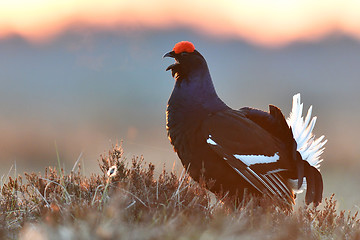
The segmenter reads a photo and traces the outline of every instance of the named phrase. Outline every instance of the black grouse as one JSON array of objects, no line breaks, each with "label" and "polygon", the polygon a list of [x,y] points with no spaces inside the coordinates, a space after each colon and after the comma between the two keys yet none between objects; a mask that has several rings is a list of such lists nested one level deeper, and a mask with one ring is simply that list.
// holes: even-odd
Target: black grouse
[{"label": "black grouse", "polygon": [[245,191],[255,195],[266,195],[273,199],[280,199],[290,205],[294,204],[295,194],[307,187],[305,200],[308,205],[313,202],[316,206],[322,201],[323,184],[322,177],[319,171],[320,156],[323,151],[326,141],[323,136],[316,140],[312,132],[317,117],[311,118],[311,106],[305,119],[301,116],[303,107],[300,103],[300,94],[293,96],[293,108],[289,119],[285,119],[280,109],[270,104],[268,112],[246,107],[236,110],[230,108],[218,97],[213,84],[206,61],[191,42],[184,41],[176,44],[172,51],[163,56],[175,58],[175,63],[169,66],[166,70],[171,70],[176,82],[168,103],[167,112],[167,130],[170,141],[186,169],[194,180],[199,181],[202,176],[207,180],[211,179],[216,180],[210,190],[214,192],[224,191],[242,198]]}]

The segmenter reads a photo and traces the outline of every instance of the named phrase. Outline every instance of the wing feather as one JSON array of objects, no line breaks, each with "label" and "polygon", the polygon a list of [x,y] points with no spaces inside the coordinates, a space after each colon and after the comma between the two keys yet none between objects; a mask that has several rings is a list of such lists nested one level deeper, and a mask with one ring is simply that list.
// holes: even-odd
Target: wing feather
[{"label": "wing feather", "polygon": [[233,168],[236,172],[258,191],[273,198],[283,199],[288,203],[294,203],[293,192],[287,185],[284,179],[279,173],[287,169],[280,167],[281,163],[276,141],[270,136],[268,132],[264,130],[256,124],[242,116],[241,113],[221,113],[210,116],[204,123],[203,130],[208,146]]}]

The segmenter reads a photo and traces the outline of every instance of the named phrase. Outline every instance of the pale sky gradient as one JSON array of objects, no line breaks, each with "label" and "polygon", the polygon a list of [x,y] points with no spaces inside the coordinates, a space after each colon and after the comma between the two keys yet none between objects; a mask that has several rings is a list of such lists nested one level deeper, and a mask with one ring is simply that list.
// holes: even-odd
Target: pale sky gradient
[{"label": "pale sky gradient", "polygon": [[144,155],[145,161],[155,163],[160,174],[163,164],[170,169],[175,162],[179,174],[183,168],[167,138],[165,126],[165,108],[174,83],[170,73],[164,70],[174,59],[162,59],[163,54],[171,50],[176,42],[183,40],[192,41],[208,62],[216,89],[221,99],[235,109],[246,106],[267,110],[270,103],[282,109],[285,116],[289,114],[293,94],[300,93],[305,111],[313,104],[313,115],[318,117],[314,133],[318,137],[324,134],[328,141],[323,157],[322,172],[325,184],[324,197],[334,192],[344,208],[360,204],[360,194],[354,194],[352,185],[359,182],[360,146],[359,138],[360,126],[359,96],[360,82],[360,1],[334,0],[198,0],[193,1],[135,0],[0,0],[0,164],[0,176],[7,176],[10,168],[18,172],[44,171],[44,166],[58,166],[57,150],[67,173],[81,155],[82,169],[88,174],[99,171],[96,158],[118,140],[124,140],[125,157],[129,160],[134,156]]},{"label": "pale sky gradient", "polygon": [[219,37],[243,38],[253,43],[269,46],[283,45],[298,40],[313,40],[335,32],[343,33],[360,39],[360,1],[356,0],[256,0],[225,0],[221,1],[209,0],[199,0],[195,1],[189,0],[178,1],[156,0],[67,0],[0,0],[0,38],[18,34],[34,42],[39,42],[51,40],[63,31],[78,26],[85,26],[105,28],[132,27],[136,28],[147,27],[158,29],[168,29],[176,27],[189,27],[201,32]]}]

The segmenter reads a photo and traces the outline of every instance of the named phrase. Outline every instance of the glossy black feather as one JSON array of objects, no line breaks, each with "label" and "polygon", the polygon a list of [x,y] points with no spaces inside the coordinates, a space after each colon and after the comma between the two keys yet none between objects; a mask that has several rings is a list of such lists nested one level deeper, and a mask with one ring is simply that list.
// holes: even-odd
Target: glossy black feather
[{"label": "glossy black feather", "polygon": [[[282,143],[279,139],[273,137],[270,133],[255,122],[245,116],[241,111],[229,110],[224,110],[211,115],[203,121],[202,127],[204,138],[211,139],[215,144],[208,145],[225,161],[236,170],[238,170],[243,177],[249,181],[257,191],[263,194],[267,194],[273,197],[280,196],[289,202],[293,203],[293,196],[292,191],[285,181],[279,183],[275,178],[272,180],[267,177],[275,172],[280,179],[290,176],[296,177],[296,173],[289,170],[292,169],[292,163],[287,160],[291,158],[286,149],[286,145]],[[279,156],[279,160],[271,163],[259,163],[253,162],[248,166],[234,156],[241,155],[262,155],[270,157],[276,154]]]},{"label": "glossy black feather", "polygon": [[318,204],[321,200],[323,183],[319,171],[304,161],[296,149],[297,145],[282,113],[279,108],[269,105],[270,112],[266,112],[246,107],[239,110],[234,110],[228,107],[217,95],[205,60],[201,54],[196,51],[191,53],[177,53],[171,52],[165,55],[173,57],[178,61],[169,67],[176,80],[174,88],[168,103],[167,114],[167,129],[169,138],[184,166],[195,180],[199,181],[201,177],[215,180],[215,184],[210,190],[216,192],[226,191],[241,198],[245,192],[259,195],[264,194],[274,198],[279,198],[290,204],[294,203],[294,196],[290,180],[297,180],[299,188],[305,176],[307,180],[308,188],[306,195],[306,202]]}]

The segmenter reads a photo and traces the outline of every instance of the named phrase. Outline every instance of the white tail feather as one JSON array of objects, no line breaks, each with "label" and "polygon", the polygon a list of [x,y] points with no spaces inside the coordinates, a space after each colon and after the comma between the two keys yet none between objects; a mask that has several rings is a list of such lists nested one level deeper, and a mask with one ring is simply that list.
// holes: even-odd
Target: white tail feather
[{"label": "white tail feather", "polygon": [[290,178],[288,182],[294,193],[298,194],[303,192],[307,187],[307,184],[305,176],[303,179],[303,183],[301,187],[298,190],[298,181],[297,179],[295,180],[291,179]]},{"label": "white tail feather", "polygon": [[294,95],[293,98],[292,110],[288,119],[287,120],[288,125],[292,130],[294,138],[297,143],[297,149],[301,155],[304,160],[308,161],[310,165],[316,167],[318,170],[323,159],[319,159],[325,148],[323,146],[326,144],[327,140],[324,140],[324,135],[316,139],[312,132],[315,126],[316,120],[316,116],[311,119],[312,109],[311,105],[304,120],[302,116],[303,109],[303,105],[300,101],[300,93]]}]

